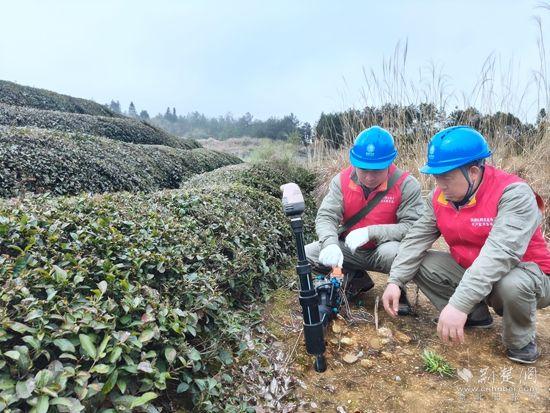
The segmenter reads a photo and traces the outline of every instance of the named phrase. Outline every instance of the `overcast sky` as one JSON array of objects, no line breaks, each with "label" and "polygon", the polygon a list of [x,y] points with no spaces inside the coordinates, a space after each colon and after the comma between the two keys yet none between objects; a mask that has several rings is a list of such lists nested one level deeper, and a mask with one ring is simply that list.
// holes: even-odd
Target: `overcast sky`
[{"label": "overcast sky", "polygon": [[[533,16],[541,16],[545,32],[550,33],[550,11],[535,7],[541,2],[528,0],[320,1],[166,1],[2,0],[0,4],[0,78],[105,103],[118,99],[125,110],[133,100],[138,110],[147,109],[152,116],[174,106],[180,114],[196,110],[212,117],[231,112],[237,117],[248,111],[258,118],[295,113],[300,120],[315,122],[321,113],[362,105],[361,92],[366,86],[362,71],[380,73],[383,59],[391,57],[398,42],[408,45],[406,75],[416,83],[421,69],[424,79],[429,65],[434,65],[445,73],[445,93],[455,96],[469,95],[479,79],[483,63],[491,54],[506,67],[511,64],[513,79],[504,81],[522,92],[540,66],[537,40],[538,28]],[[529,96],[517,111],[535,112],[536,94],[531,89]]]}]

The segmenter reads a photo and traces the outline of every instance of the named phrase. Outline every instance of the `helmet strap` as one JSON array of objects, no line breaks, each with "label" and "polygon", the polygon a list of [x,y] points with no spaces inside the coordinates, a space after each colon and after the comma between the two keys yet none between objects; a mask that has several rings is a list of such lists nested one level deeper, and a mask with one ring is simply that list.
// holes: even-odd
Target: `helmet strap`
[{"label": "helmet strap", "polygon": [[[471,179],[469,175],[469,168],[473,165],[469,164],[470,165],[464,165],[459,168],[466,180],[468,184],[468,188],[466,193],[463,199],[457,202],[454,202],[454,206],[458,208],[467,204],[479,186],[479,183],[474,189],[474,183]],[[477,166],[481,169],[483,175],[485,160],[482,160]]]}]

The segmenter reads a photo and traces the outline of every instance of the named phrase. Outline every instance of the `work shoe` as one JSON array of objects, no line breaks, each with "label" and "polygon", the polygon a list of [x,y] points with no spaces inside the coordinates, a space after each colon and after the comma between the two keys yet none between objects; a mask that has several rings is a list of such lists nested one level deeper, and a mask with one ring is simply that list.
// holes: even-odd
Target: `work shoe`
[{"label": "work shoe", "polygon": [[348,278],[347,285],[347,292],[348,299],[354,299],[360,294],[368,291],[374,287],[374,283],[373,281],[366,271],[354,271],[346,274]]},{"label": "work shoe", "polygon": [[534,341],[529,343],[521,349],[507,349],[507,357],[511,360],[519,363],[526,364],[531,364],[535,362],[540,356],[540,352],[537,347],[536,343]]},{"label": "work shoe", "polygon": [[407,296],[405,288],[401,288],[401,294],[399,299],[398,312],[397,314],[401,316],[409,315],[412,313],[412,309],[409,302]]},{"label": "work shoe", "polygon": [[476,306],[472,312],[468,316],[464,327],[478,329],[485,329],[489,328],[493,326],[493,319],[489,311],[488,305],[483,302]]}]

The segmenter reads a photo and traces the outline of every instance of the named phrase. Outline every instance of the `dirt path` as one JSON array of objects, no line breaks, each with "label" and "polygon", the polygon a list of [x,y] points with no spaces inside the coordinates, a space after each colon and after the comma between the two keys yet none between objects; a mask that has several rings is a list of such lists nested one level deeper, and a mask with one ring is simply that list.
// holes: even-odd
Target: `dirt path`
[{"label": "dirt path", "polygon": [[[352,324],[337,319],[328,336],[327,356],[329,367],[325,373],[319,374],[313,371],[311,358],[306,354],[301,333],[301,316],[296,294],[285,290],[276,295],[266,316],[266,326],[285,346],[287,353],[292,353],[292,372],[300,384],[293,394],[304,412],[479,412],[546,412],[550,411],[550,308],[538,312],[538,342],[543,355],[535,365],[525,366],[511,362],[503,356],[504,349],[500,343],[501,319],[494,315],[495,327],[487,330],[467,331],[465,345],[450,347],[440,342],[431,319],[438,314],[423,295],[419,293],[417,315],[391,319],[380,306],[378,332],[372,319]],[[429,348],[441,355],[455,368],[460,370],[467,380],[458,377],[445,378],[423,371],[422,352]],[[374,313],[375,296],[382,296],[386,276],[373,274],[377,287],[361,297],[352,308],[352,313],[359,317]],[[347,357],[356,356],[358,360],[350,364],[343,360]],[[409,296],[414,298],[414,288],[410,287]]]}]

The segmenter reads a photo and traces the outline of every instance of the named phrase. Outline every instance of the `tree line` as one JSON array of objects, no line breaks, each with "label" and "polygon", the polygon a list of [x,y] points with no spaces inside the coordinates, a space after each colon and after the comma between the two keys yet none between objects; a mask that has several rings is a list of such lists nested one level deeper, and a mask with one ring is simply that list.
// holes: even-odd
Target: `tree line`
[{"label": "tree line", "polygon": [[222,140],[237,137],[246,137],[269,138],[275,140],[289,140],[309,145],[316,139],[323,139],[330,147],[337,148],[350,143],[358,132],[373,125],[380,125],[397,134],[403,143],[412,142],[422,137],[429,137],[442,128],[457,125],[470,125],[489,137],[496,138],[504,136],[509,139],[519,148],[543,136],[550,121],[545,109],[540,109],[535,124],[525,123],[511,113],[497,112],[493,114],[483,114],[475,108],[456,109],[449,113],[431,103],[404,106],[395,104],[386,104],[379,107],[366,106],[362,109],[350,109],[344,112],[322,113],[313,128],[308,122],[302,122],[292,113],[281,118],[271,117],[266,120],[255,119],[249,112],[236,119],[232,114],[216,117],[208,117],[196,111],[183,115],[178,115],[175,108],[167,107],[165,114],[159,114],[151,118],[146,110],[137,111],[136,107],[132,101],[126,111],[122,111],[118,100],[105,105],[114,111],[158,126],[175,135],[196,138],[205,138],[212,137]]},{"label": "tree line", "polygon": [[133,102],[129,105],[128,110],[123,112],[118,101],[112,101],[107,107],[115,112],[127,115],[127,116],[149,122],[162,128],[175,135],[196,138],[204,138],[213,137],[220,140],[236,137],[247,137],[268,138],[275,140],[293,140],[307,144],[311,143],[313,130],[309,122],[302,122],[292,113],[281,118],[271,117],[266,120],[255,119],[248,111],[243,116],[236,118],[231,114],[217,117],[208,117],[196,111],[183,115],[178,115],[175,108],[168,107],[165,113],[151,117],[146,110],[138,112]]}]

